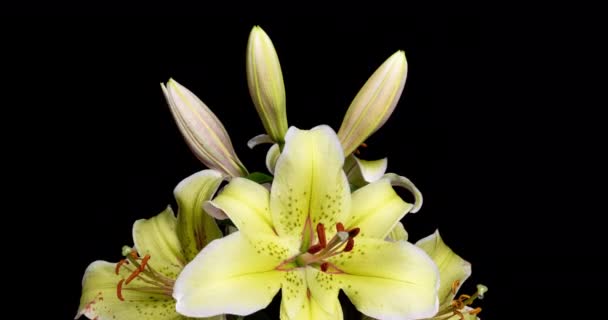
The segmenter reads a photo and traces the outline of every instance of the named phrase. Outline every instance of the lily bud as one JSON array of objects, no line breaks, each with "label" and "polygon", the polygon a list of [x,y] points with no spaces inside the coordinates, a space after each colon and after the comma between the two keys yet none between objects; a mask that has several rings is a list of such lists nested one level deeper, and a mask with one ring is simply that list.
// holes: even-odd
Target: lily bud
[{"label": "lily bud", "polygon": [[355,97],[348,109],[339,130],[338,136],[343,146],[345,155],[349,155],[359,147],[365,140],[385,123],[393,111],[401,95],[405,84],[407,73],[407,63],[404,51],[398,51],[389,58],[375,71]]},{"label": "lily bud", "polygon": [[277,54],[273,45],[267,34],[260,27],[256,26],[252,30],[248,42],[246,63],[248,86],[251,97],[261,120],[266,131],[274,142],[282,143],[288,128],[287,124],[285,90],[282,73]]},{"label": "lily bud", "polygon": [[188,145],[197,158],[209,168],[217,170],[229,176],[235,177],[240,176],[244,176],[248,174],[246,169],[236,155],[229,137],[223,125],[215,115],[199,98],[186,88],[178,83],[171,78],[166,85],[162,84],[160,85],[176,122],[180,130]]}]

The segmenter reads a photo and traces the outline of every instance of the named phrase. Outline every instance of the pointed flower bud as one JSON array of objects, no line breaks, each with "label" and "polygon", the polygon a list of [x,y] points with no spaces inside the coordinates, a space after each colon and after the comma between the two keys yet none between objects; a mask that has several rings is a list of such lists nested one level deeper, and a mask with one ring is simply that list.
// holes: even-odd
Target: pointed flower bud
[{"label": "pointed flower bud", "polygon": [[252,30],[248,42],[246,64],[248,85],[250,94],[257,111],[262,121],[266,131],[274,142],[283,142],[285,134],[288,128],[287,124],[285,90],[282,73],[277,54],[273,45],[267,34],[260,27],[256,26]]},{"label": "pointed flower bud", "polygon": [[356,96],[349,107],[339,130],[338,135],[343,146],[345,155],[349,155],[359,147],[365,140],[385,123],[393,111],[401,95],[405,84],[407,72],[407,63],[404,51],[398,51],[383,63],[371,76]]},{"label": "pointed flower bud", "polygon": [[229,137],[225,129],[219,120],[214,114],[199,98],[186,88],[171,78],[167,83],[167,85],[161,84],[162,89],[171,111],[178,126],[189,147],[198,159],[211,169],[217,170],[229,176],[244,176],[248,174],[246,169],[236,155]]}]

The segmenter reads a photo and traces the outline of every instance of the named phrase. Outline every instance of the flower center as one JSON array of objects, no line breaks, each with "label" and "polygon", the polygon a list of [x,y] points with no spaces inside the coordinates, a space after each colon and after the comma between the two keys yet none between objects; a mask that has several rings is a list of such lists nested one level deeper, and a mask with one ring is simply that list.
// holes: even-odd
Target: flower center
[{"label": "flower center", "polygon": [[[458,298],[453,300],[450,304],[441,309],[433,319],[447,319],[453,316],[459,316],[463,320],[465,319],[463,314],[466,313],[473,315],[476,315],[480,313],[482,309],[478,307],[471,310],[464,310],[465,306],[469,306],[478,298],[483,300],[483,294],[488,290],[486,286],[479,284],[477,287],[477,291],[472,295],[461,294]],[[456,289],[460,286],[460,281],[456,280],[452,286],[452,294],[456,295]]]},{"label": "flower center", "polygon": [[342,223],[336,223],[336,234],[327,242],[324,225],[322,223],[318,223],[316,227],[317,239],[318,239],[317,243],[308,247],[305,252],[296,257],[294,261],[296,265],[301,267],[310,265],[319,267],[323,272],[334,273],[342,273],[342,271],[326,260],[331,257],[335,256],[344,252],[352,251],[355,243],[354,238],[359,234],[360,230],[359,228],[352,228],[346,231]]},{"label": "flower center", "polygon": [[[148,262],[151,258],[150,255],[145,255],[144,257],[140,257],[136,250],[125,246],[123,249],[123,254],[126,258],[117,263],[115,271],[118,276],[121,268],[125,269],[131,274],[125,279],[121,279],[117,285],[117,296],[119,300],[124,301],[123,291],[128,290],[151,293],[162,294],[171,296],[173,290],[174,280],[170,279],[153,269]],[[130,285],[136,278],[147,284]]]}]

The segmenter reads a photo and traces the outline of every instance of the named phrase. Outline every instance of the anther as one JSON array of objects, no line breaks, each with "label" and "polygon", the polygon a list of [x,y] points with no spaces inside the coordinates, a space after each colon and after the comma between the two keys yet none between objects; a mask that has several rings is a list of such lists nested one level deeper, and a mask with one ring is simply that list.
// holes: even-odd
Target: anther
[{"label": "anther", "polygon": [[133,273],[126,279],[125,284],[128,284],[137,277],[142,270],[140,269],[135,269]]},{"label": "anther", "polygon": [[354,240],[351,236],[348,240],[346,245],[344,249],[343,248],[343,252],[351,252],[354,247]]},{"label": "anther", "polygon": [[360,147],[366,148],[369,146],[367,144],[363,142],[364,143],[361,143]]},{"label": "anther", "polygon": [[322,271],[325,272],[328,270],[329,264],[328,262],[325,262],[320,265],[322,266],[320,266]]},{"label": "anther", "polygon": [[468,312],[471,315],[476,315],[480,313],[482,309],[479,307],[476,308]]},{"label": "anther", "polygon": [[319,241],[319,243],[321,246],[321,248],[325,248],[327,244],[324,226],[322,223],[318,223],[316,228]]},{"label": "anther", "polygon": [[118,284],[117,287],[117,296],[120,301],[124,301],[125,300],[123,296],[122,295],[122,288],[123,282],[126,280],[122,279],[121,279]]},{"label": "anther", "polygon": [[336,225],[336,228],[337,232],[341,232],[345,230],[344,225],[340,222],[339,221]]},{"label": "anther", "polygon": [[356,227],[358,228],[354,228],[348,231],[350,238],[353,238],[357,236],[360,232],[360,228]]},{"label": "anther", "polygon": [[115,272],[117,276],[119,273],[120,267],[124,264],[128,264],[128,261],[125,259],[121,259],[123,260],[120,260],[117,264],[115,268]]},{"label": "anther", "polygon": [[150,255],[148,254],[143,257],[145,258],[143,258],[139,269],[141,270],[139,271],[144,271],[145,268],[147,264],[149,259],[150,259]]},{"label": "anther", "polygon": [[318,252],[324,248],[320,245],[322,244],[316,244],[312,246],[307,250],[308,253],[313,254],[317,253]]},{"label": "anther", "polygon": [[455,280],[452,284],[451,291],[453,295],[455,295],[457,290],[460,285],[460,280]]}]

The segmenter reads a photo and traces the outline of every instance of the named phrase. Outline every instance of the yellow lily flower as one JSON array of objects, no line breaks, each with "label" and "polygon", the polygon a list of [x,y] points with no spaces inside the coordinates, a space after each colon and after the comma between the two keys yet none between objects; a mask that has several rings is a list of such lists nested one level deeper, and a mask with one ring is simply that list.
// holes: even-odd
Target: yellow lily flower
[{"label": "yellow lily flower", "polygon": [[[179,206],[178,218],[169,207],[155,217],[136,221],[133,226],[133,237],[135,248],[123,247],[124,259],[117,263],[112,263],[100,260],[92,263],[87,267],[82,282],[82,293],[76,319],[83,315],[91,319],[108,320],[112,319],[131,320],[141,319],[164,320],[188,319],[176,312],[172,295],[175,279],[187,263],[208,243],[222,236],[221,232],[213,219],[203,211],[202,204],[214,194],[223,178],[219,172],[211,170],[204,170],[189,177],[176,186],[174,193]],[[222,314],[209,319],[218,320],[226,319]]]},{"label": "yellow lily flower", "polygon": [[280,319],[343,319],[343,314],[338,298],[338,292],[342,289],[360,312],[379,319],[417,319],[434,316],[439,308],[437,294],[439,283],[437,267],[424,251],[410,243],[385,241],[385,237],[413,205],[403,201],[392,188],[389,179],[381,179],[351,193],[343,168],[344,154],[336,133],[326,125],[309,130],[289,129],[285,137],[285,146],[277,160],[274,180],[270,190],[250,180],[235,177],[212,201],[207,202],[206,209],[223,211],[240,230],[212,242],[191,262],[186,266],[176,281],[173,293],[178,313],[192,317],[205,317],[223,314],[248,315],[266,307],[280,289],[282,293]]}]

